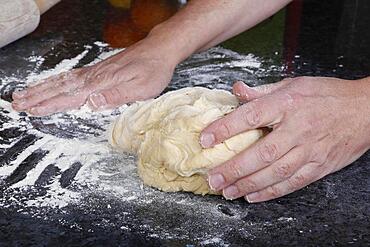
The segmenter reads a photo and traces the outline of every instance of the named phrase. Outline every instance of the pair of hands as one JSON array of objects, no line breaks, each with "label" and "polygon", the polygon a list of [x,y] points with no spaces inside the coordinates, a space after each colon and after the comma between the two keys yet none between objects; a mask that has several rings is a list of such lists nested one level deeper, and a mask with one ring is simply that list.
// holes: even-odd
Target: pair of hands
[{"label": "pair of hands", "polygon": [[[272,127],[272,131],[250,148],[240,153],[233,158],[209,172],[209,183],[212,189],[222,192],[227,199],[235,199],[243,196],[250,202],[265,201],[288,194],[348,165],[364,153],[370,146],[370,97],[369,80],[350,81],[331,78],[300,77],[302,78],[287,79],[274,84],[251,88],[240,82],[236,83],[233,89],[234,93],[244,105],[220,120],[215,121],[202,132],[200,143],[204,148],[208,148],[243,131],[267,126]],[[157,96],[169,83],[176,64],[171,58],[163,59],[164,55],[139,42],[121,53],[93,66],[75,70],[55,76],[25,90],[13,93],[13,109],[20,111],[27,111],[34,115],[46,115],[79,107],[87,102],[93,110],[112,108],[132,101],[141,100]]]}]

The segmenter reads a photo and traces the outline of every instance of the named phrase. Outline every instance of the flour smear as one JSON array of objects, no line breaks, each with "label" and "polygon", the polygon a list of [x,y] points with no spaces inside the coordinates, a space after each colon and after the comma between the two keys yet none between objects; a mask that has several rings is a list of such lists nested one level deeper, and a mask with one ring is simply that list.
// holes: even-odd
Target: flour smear
[{"label": "flour smear", "polygon": [[[0,133],[11,133],[17,130],[21,135],[11,135],[0,143],[0,151],[7,159],[0,166],[0,179],[5,185],[3,196],[0,200],[0,207],[20,206],[26,211],[40,214],[41,208],[60,209],[73,205],[85,205],[87,196],[97,194],[116,199],[121,203],[131,203],[141,206],[152,205],[153,202],[160,200],[170,203],[174,203],[180,208],[195,210],[210,220],[221,216],[213,226],[215,235],[200,235],[201,245],[205,245],[216,242],[220,245],[227,246],[228,244],[222,240],[222,232],[218,227],[225,219],[223,214],[215,207],[211,200],[196,196],[196,203],[192,195],[180,193],[174,194],[168,194],[143,186],[136,173],[135,157],[125,154],[117,153],[109,147],[106,136],[108,125],[125,109],[125,105],[117,109],[100,112],[92,112],[86,105],[80,109],[41,118],[30,116],[16,112],[12,109],[10,103],[0,99],[0,113],[4,120],[0,125]],[[268,73],[262,67],[261,60],[252,55],[242,55],[226,49],[217,47],[193,56],[178,66],[171,83],[167,90],[172,90],[190,86],[203,86],[211,88],[220,88],[230,90],[233,80],[242,79],[256,84],[259,74]],[[39,69],[46,58],[34,56],[27,58],[28,62],[34,64],[34,69],[24,78],[16,78],[11,75],[0,79],[0,88],[9,88],[8,83],[18,81],[17,87],[23,87],[49,77],[75,68],[83,58],[98,48],[95,60],[86,65],[94,64],[121,51],[111,49],[105,44],[100,41],[90,45],[86,45],[83,52],[72,58],[66,59],[56,64],[54,68],[40,72]],[[186,232],[173,233],[168,229],[156,229],[155,233],[169,238],[174,237],[186,237]],[[30,136],[35,140],[26,142],[26,136]],[[11,156],[12,149],[17,151],[16,157]],[[131,228],[122,223],[121,229]],[[105,206],[108,210],[111,206],[108,202]],[[31,191],[39,191],[30,196]],[[37,163],[32,163],[35,158]]]}]

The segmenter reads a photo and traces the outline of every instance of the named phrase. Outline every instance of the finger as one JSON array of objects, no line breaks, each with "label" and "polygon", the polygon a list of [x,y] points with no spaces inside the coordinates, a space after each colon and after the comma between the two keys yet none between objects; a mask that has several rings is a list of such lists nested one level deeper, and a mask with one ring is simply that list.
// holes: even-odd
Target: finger
[{"label": "finger", "polygon": [[237,181],[233,184],[223,189],[223,194],[226,199],[235,199],[244,196],[253,192],[257,192],[267,187],[283,181],[288,179],[304,165],[308,162],[308,157],[303,146],[299,146],[294,148],[285,155],[278,160],[272,164],[263,169],[241,179]]},{"label": "finger", "polygon": [[298,190],[325,176],[327,174],[321,174],[318,176],[317,174],[321,172],[321,169],[317,169],[318,165],[317,163],[308,163],[300,169],[292,176],[288,179],[279,183],[273,185],[263,189],[257,192],[254,192],[245,196],[245,198],[248,202],[253,203],[271,200],[277,198],[281,197],[288,194]]},{"label": "finger", "polygon": [[42,116],[49,115],[55,113],[78,108],[85,104],[87,96],[88,96],[86,91],[82,91],[81,93],[70,94],[66,93],[58,94],[58,95],[48,99],[33,107],[28,110],[29,113],[36,116]]},{"label": "finger", "polygon": [[292,104],[292,99],[288,93],[278,92],[277,93],[265,96],[262,98],[254,100],[241,106],[234,111],[222,118],[213,122],[201,132],[200,143],[204,148],[209,148],[235,135],[245,131],[262,127],[273,125],[280,122],[286,110],[290,108]]},{"label": "finger", "polygon": [[[88,98],[88,103],[90,107],[94,110],[100,110],[112,108],[128,103],[136,101],[145,99],[156,96],[156,95],[150,87],[149,85],[142,83],[135,78],[130,81],[122,83],[114,87],[107,89],[91,94]],[[155,92],[158,90],[154,90]]]},{"label": "finger", "polygon": [[30,86],[25,89],[20,91],[14,92],[12,96],[15,101],[19,100],[20,99],[24,99],[33,95],[37,95],[42,93],[44,90],[52,88],[57,88],[64,85],[65,84],[73,85],[77,86],[78,82],[79,82],[84,79],[82,78],[80,74],[82,70],[83,69],[76,69],[71,71],[62,73],[57,75],[55,75],[40,81],[39,83]]},{"label": "finger", "polygon": [[63,93],[70,91],[70,88],[66,86],[58,86],[60,87],[56,87],[48,88],[43,91],[42,92],[33,94],[26,98],[17,100],[12,102],[12,106],[15,110],[20,111],[28,109],[46,100]]},{"label": "finger", "polygon": [[233,93],[239,100],[239,101],[243,103],[259,98],[276,91],[282,88],[290,83],[296,79],[294,78],[286,78],[282,80],[282,81],[274,83],[262,85],[254,87],[250,87],[243,82],[242,81],[238,81],[234,83],[233,88]]},{"label": "finger", "polygon": [[19,99],[17,99],[12,102],[12,106],[15,110],[20,111],[28,109],[42,102],[59,94],[66,92],[70,92],[75,90],[79,86],[84,83],[82,78],[75,75],[70,74],[70,75],[59,76],[54,78],[46,83],[41,84],[31,88],[27,89],[27,96]]},{"label": "finger", "polygon": [[[116,85],[127,77],[132,78],[133,71],[129,65],[124,73],[119,76],[117,71],[117,65],[113,65],[94,76],[91,75],[97,72],[93,69],[90,69],[81,76],[74,76],[64,77],[65,81],[59,81],[55,82],[53,87],[47,88],[42,91],[37,93],[34,91],[35,94],[23,99],[18,100],[13,103],[15,109],[20,110],[28,109],[31,114],[42,116],[70,109],[77,108],[84,104],[91,93],[97,90],[102,90],[110,85]],[[81,88],[77,88],[84,84],[87,85]],[[50,103],[51,105],[46,105],[46,102]]]},{"label": "finger", "polygon": [[293,149],[298,141],[294,138],[290,136],[290,130],[286,129],[276,129],[250,147],[235,156],[221,165],[212,169],[208,174],[209,185],[214,191],[219,191],[234,183],[238,180],[254,173],[264,168],[278,160],[292,149]]},{"label": "finger", "polygon": [[17,100],[22,99],[31,95],[42,91],[45,89],[50,87],[52,83],[50,82],[54,81],[50,77],[49,80],[43,80],[38,83],[34,85],[29,86],[25,89],[13,92],[12,96],[13,100]]}]

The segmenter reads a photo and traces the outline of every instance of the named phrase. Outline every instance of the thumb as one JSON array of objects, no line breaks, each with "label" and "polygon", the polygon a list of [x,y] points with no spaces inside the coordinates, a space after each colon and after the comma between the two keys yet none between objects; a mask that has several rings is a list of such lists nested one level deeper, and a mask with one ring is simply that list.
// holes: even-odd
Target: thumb
[{"label": "thumb", "polygon": [[294,78],[286,78],[281,81],[274,83],[262,85],[254,87],[250,87],[243,82],[241,81],[236,81],[233,86],[233,94],[238,98],[240,102],[244,103],[259,98],[276,91],[289,84],[296,79]]},{"label": "thumb", "polygon": [[100,91],[94,92],[90,94],[87,100],[88,104],[91,109],[96,111],[114,108],[121,105],[139,100],[138,95],[134,92],[137,90],[129,90],[129,87],[125,83],[118,85],[111,88],[104,89]]},{"label": "thumb", "polygon": [[145,100],[157,96],[163,89],[160,87],[151,87],[145,84],[142,84],[134,80],[129,82],[120,84],[111,88],[101,90],[90,94],[87,101],[90,108],[95,111],[110,109],[129,103],[141,100]]}]

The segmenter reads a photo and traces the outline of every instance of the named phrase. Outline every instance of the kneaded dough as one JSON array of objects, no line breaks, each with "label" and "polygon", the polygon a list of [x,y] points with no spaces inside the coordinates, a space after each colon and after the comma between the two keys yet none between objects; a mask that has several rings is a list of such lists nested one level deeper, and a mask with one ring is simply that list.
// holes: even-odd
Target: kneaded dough
[{"label": "kneaded dough", "polygon": [[239,134],[212,148],[206,149],[202,148],[199,142],[200,133],[208,124],[234,110],[238,105],[238,100],[234,95],[224,90],[212,90],[200,87],[192,87],[169,92],[155,99],[135,103],[128,107],[116,121],[111,126],[108,139],[111,145],[121,151],[136,154],[138,158],[138,174],[146,185],[152,186],[168,192],[181,191],[186,191],[198,194],[216,193],[211,191],[205,178],[208,170],[228,160],[258,140],[263,134],[262,130],[252,130]]}]

